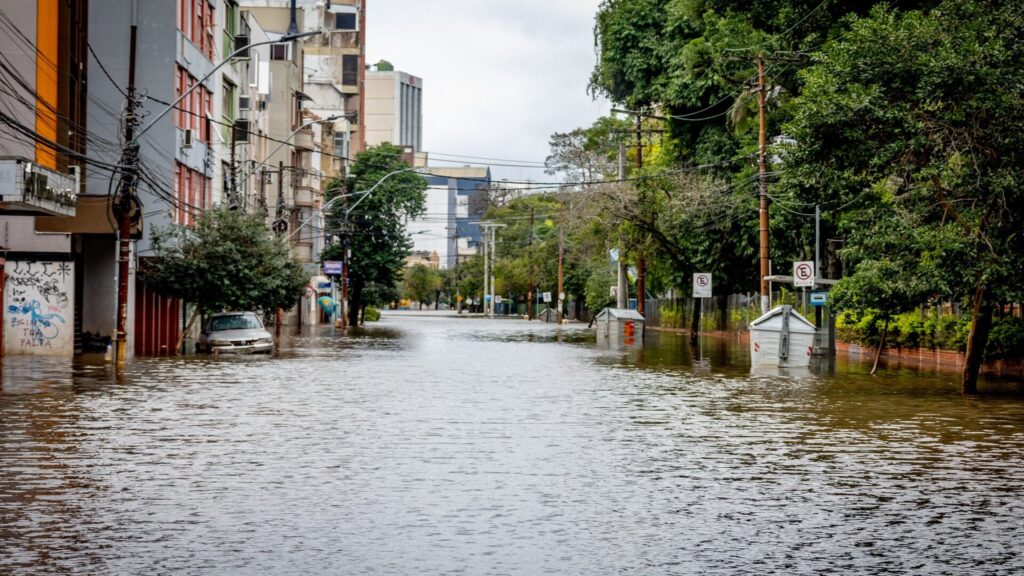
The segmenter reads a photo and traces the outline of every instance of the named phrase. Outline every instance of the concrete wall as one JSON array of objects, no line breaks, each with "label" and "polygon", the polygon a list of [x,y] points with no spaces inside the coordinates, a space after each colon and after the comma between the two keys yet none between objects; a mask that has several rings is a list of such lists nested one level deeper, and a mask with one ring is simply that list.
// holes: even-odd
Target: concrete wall
[{"label": "concrete wall", "polygon": [[366,98],[365,123],[366,141],[368,146],[378,145],[385,142],[399,144],[398,123],[398,93],[396,79],[393,72],[375,72],[371,71],[367,75],[365,86]]},{"label": "concrete wall", "polygon": [[365,114],[367,145],[376,145],[386,142],[402,146],[411,146],[418,150],[422,149],[422,79],[400,71],[367,71],[365,89],[366,107]]},{"label": "concrete wall", "polygon": [[[174,99],[175,58],[178,53],[176,23],[176,2],[167,0],[137,0],[139,8],[137,44],[136,86],[138,91],[168,102]],[[139,187],[145,215],[144,236],[137,247],[140,254],[147,255],[150,251],[149,238],[154,227],[170,225],[174,216],[171,202],[160,196],[173,194],[174,160],[177,147],[177,134],[173,125],[172,114],[166,114],[141,137],[142,162],[148,172],[161,186],[161,194],[155,193],[148,184]],[[92,0],[90,4],[89,33],[90,43],[97,56],[121,88],[126,87],[128,82],[130,34],[132,0]],[[118,142],[120,113],[125,97],[101,72],[94,58],[90,53],[89,60],[91,98],[88,105],[87,121],[90,132],[101,138]],[[107,195],[111,181],[108,173],[89,171],[86,188],[88,194]],[[150,126],[156,114],[164,110],[165,106],[147,100],[142,111],[149,116],[143,119],[143,126]],[[118,152],[92,148],[89,155],[111,163],[119,161]]]},{"label": "concrete wall", "polygon": [[82,265],[79,271],[88,281],[84,283],[82,292],[79,296],[82,300],[82,331],[113,337],[116,326],[116,306],[117,280],[116,243],[113,238],[96,238],[84,237],[82,241]]},{"label": "concrete wall", "polygon": [[[8,34],[0,34],[0,50],[30,86],[34,87],[36,78],[36,52],[29,47],[25,41],[15,38]],[[24,33],[30,42],[35,43],[37,24],[37,7],[35,1],[4,2],[3,10],[17,28]],[[20,157],[35,160],[35,146],[10,137],[0,131],[0,155]],[[35,111],[18,104],[3,107],[4,112],[11,115],[24,126],[34,129],[35,123]],[[0,95],[0,100],[9,99],[4,95]]]},{"label": "concrete wall", "polygon": [[74,351],[74,263],[66,261],[8,261],[6,267],[4,330],[3,346],[5,355],[72,355]]}]

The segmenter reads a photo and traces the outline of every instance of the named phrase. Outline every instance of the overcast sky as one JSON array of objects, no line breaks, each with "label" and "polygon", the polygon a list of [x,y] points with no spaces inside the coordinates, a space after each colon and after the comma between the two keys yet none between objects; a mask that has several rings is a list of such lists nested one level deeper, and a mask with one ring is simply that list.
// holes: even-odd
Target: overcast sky
[{"label": "overcast sky", "polygon": [[[423,78],[424,149],[431,153],[431,165],[459,166],[459,163],[439,162],[441,153],[540,162],[547,156],[550,134],[588,125],[609,110],[608,102],[590,97],[585,88],[595,61],[593,23],[599,0],[368,0],[367,5],[367,62],[372,64],[383,58],[393,63],[396,69]],[[551,180],[542,170],[492,166],[493,177],[514,180]]]}]

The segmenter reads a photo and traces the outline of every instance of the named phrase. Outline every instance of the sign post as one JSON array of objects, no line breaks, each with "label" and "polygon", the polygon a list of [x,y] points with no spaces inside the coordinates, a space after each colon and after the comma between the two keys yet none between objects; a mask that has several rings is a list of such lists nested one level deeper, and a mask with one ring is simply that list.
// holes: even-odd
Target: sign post
[{"label": "sign post", "polygon": [[806,315],[806,288],[814,288],[815,284],[815,267],[813,261],[799,261],[794,263],[793,272],[793,284],[795,288],[799,287],[804,289],[802,295],[801,303],[802,305],[802,312]]},{"label": "sign post", "polygon": [[712,274],[708,273],[693,273],[693,298],[708,298],[712,297]]},{"label": "sign post", "polygon": [[813,288],[815,276],[814,271],[814,263],[811,261],[794,262],[793,274],[794,287],[804,287]]}]

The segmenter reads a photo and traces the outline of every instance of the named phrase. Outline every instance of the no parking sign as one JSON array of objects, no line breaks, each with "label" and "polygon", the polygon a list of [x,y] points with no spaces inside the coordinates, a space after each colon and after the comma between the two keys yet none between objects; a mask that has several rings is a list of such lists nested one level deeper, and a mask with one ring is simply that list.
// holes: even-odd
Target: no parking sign
[{"label": "no parking sign", "polygon": [[693,297],[698,298],[712,298],[712,274],[708,273],[693,273]]},{"label": "no parking sign", "polygon": [[793,275],[793,283],[794,287],[814,287],[814,262],[810,261],[800,261],[798,262],[794,262]]}]

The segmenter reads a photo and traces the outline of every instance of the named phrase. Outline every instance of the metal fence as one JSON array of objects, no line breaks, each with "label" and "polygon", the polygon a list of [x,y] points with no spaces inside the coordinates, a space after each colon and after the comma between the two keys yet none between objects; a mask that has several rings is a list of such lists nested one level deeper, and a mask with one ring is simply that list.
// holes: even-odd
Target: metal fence
[{"label": "metal fence", "polygon": [[723,331],[742,332],[747,330],[750,322],[760,316],[759,299],[758,295],[735,294],[702,299],[683,298],[673,299],[648,299],[645,304],[645,316],[647,326],[666,328],[689,329],[692,325],[695,306],[699,306],[699,322],[701,331]]}]

